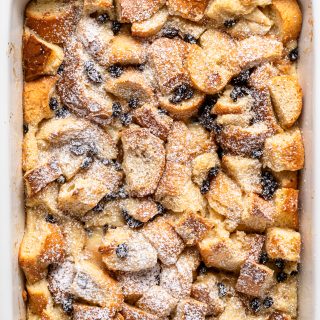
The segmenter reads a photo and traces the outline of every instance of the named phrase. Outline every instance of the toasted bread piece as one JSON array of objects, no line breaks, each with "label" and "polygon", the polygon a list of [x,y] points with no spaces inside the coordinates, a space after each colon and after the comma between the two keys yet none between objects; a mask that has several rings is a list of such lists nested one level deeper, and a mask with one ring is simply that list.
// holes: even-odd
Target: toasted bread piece
[{"label": "toasted bread piece", "polygon": [[143,270],[136,272],[120,272],[116,274],[116,278],[122,288],[123,293],[126,300],[132,302],[130,303],[135,303],[143,294],[145,292],[151,287],[158,284],[161,270],[159,264],[157,264],[152,268]]},{"label": "toasted bread piece", "polygon": [[246,156],[251,156],[254,151],[261,150],[268,135],[270,135],[269,131],[270,129],[263,123],[257,123],[249,127],[243,127],[232,125],[227,126],[223,127],[222,132],[217,137],[217,141],[226,152],[230,152],[232,154]]},{"label": "toasted bread piece", "polygon": [[[175,264],[179,256],[183,250],[185,245],[179,235],[177,234],[172,226],[168,224],[166,220],[160,217],[149,223],[143,228],[142,233],[149,241],[156,250],[158,254],[158,257],[163,264],[168,265]],[[162,232],[159,235],[159,230]]]},{"label": "toasted bread piece", "polygon": [[145,20],[150,18],[154,14],[165,4],[165,0],[141,0],[137,1],[133,0],[115,0],[115,5],[117,10],[118,20],[123,23],[125,22],[130,23]]},{"label": "toasted bread piece", "polygon": [[161,91],[164,95],[168,94],[179,85],[183,83],[189,84],[190,82],[188,71],[186,67],[186,59],[190,45],[183,41],[178,39],[159,38],[152,43],[148,50],[148,57],[150,61],[151,65],[155,72],[156,77],[159,87]]},{"label": "toasted bread piece", "polygon": [[24,87],[23,98],[24,118],[24,122],[35,126],[39,123],[44,119],[48,119],[53,117],[54,113],[49,106],[49,101],[54,89],[58,77],[43,77],[35,81],[25,82]]},{"label": "toasted bread piece", "polygon": [[160,320],[160,318],[158,316],[148,312],[142,310],[138,308],[132,306],[128,304],[124,303],[123,306],[121,313],[124,317],[124,319],[129,320]]},{"label": "toasted bread piece", "polygon": [[295,262],[300,260],[301,238],[300,233],[290,229],[284,228],[272,227],[267,230],[266,245],[266,250],[270,258],[275,259],[280,258],[289,261]]},{"label": "toasted bread piece", "polygon": [[274,221],[274,217],[276,210],[275,206],[274,206],[273,202],[267,201],[263,199],[254,193],[250,193],[245,197],[246,205],[242,213],[241,220],[241,224],[240,222],[242,228],[247,231],[264,232],[267,227],[272,225]]},{"label": "toasted bread piece", "polygon": [[291,40],[294,40],[298,38],[301,30],[302,22],[302,14],[297,1],[295,0],[273,0],[269,10],[270,10],[270,15],[273,20],[275,24],[275,32],[279,39],[285,43]]},{"label": "toasted bread piece", "polygon": [[173,122],[172,118],[166,115],[159,112],[159,110],[151,105],[146,104],[141,107],[137,109],[133,112],[133,117],[134,121],[142,127],[149,129],[151,133],[163,140],[166,141],[168,135],[171,129]]},{"label": "toasted bread piece", "polygon": [[261,193],[262,190],[260,181],[261,179],[261,170],[262,164],[256,159],[246,158],[238,156],[231,156],[227,155],[222,157],[222,166],[226,169],[228,173],[240,186],[245,192],[250,192]]},{"label": "toasted bread piece", "polygon": [[281,171],[277,172],[272,172],[272,173],[278,182],[281,188],[288,188],[297,189],[298,187],[298,172],[296,171]]},{"label": "toasted bread piece", "polygon": [[41,316],[41,320],[70,320],[70,317],[65,313],[61,307],[50,305],[52,304],[49,304],[46,309],[44,309]]},{"label": "toasted bread piece", "polygon": [[106,91],[118,97],[128,101],[133,98],[137,98],[140,102],[144,103],[149,102],[154,100],[154,96],[153,89],[150,84],[146,80],[143,74],[135,70],[126,70],[118,79],[110,78],[108,79],[105,86]]},{"label": "toasted bread piece", "polygon": [[205,320],[205,316],[207,311],[207,304],[196,300],[191,298],[187,298],[182,300],[178,303],[177,309],[175,315],[173,319],[180,320],[186,320],[190,319],[199,320]]},{"label": "toasted bread piece", "polygon": [[209,0],[200,1],[198,0],[182,1],[184,0],[168,0],[167,3],[170,15],[176,15],[181,16],[186,19],[194,21],[198,21],[202,19],[204,15],[205,10],[208,4]]},{"label": "toasted bread piece", "polygon": [[302,109],[302,90],[296,78],[292,76],[281,76],[273,77],[268,85],[270,92],[274,108],[280,123],[283,128],[288,128],[292,127],[299,117],[301,113]]},{"label": "toasted bread piece", "polygon": [[65,252],[65,242],[59,225],[47,223],[38,211],[28,209],[27,214],[26,231],[20,246],[19,255],[19,263],[26,276],[28,283],[32,284],[43,279],[46,275],[49,264],[61,262],[64,258]]},{"label": "toasted bread piece", "polygon": [[37,144],[36,133],[38,129],[39,128],[30,125],[29,127],[28,125],[28,131],[25,135],[23,140],[22,149],[22,167],[25,172],[29,171],[33,169],[38,165],[39,161],[38,145]]},{"label": "toasted bread piece", "polygon": [[272,62],[277,60],[282,57],[283,45],[281,42],[276,40],[272,38],[257,36],[252,36],[240,41],[238,47],[238,57],[241,68],[251,68],[266,62]]},{"label": "toasted bread piece", "polygon": [[294,128],[288,131],[273,136],[266,139],[265,143],[263,161],[264,166],[266,166],[277,172],[286,170],[290,171],[294,171],[302,169],[304,165],[304,147],[301,133],[298,128]]},{"label": "toasted bread piece", "polygon": [[243,208],[242,192],[239,186],[230,178],[223,172],[219,172],[217,176],[213,179],[210,185],[210,189],[206,196],[210,207],[215,211],[220,214],[236,222],[239,222]]},{"label": "toasted bread piece", "polygon": [[31,81],[45,75],[56,75],[58,69],[64,59],[64,55],[63,51],[59,46],[49,43],[37,36],[28,29],[25,29],[23,40],[23,62],[25,81]]},{"label": "toasted bread piece", "polygon": [[277,312],[272,312],[272,313],[268,318],[267,320],[275,320],[279,319],[284,320],[292,320],[291,316],[287,314],[281,313],[283,312],[279,312],[275,311]]},{"label": "toasted bread piece", "polygon": [[[129,272],[137,272],[141,270],[152,268],[157,264],[157,253],[156,251],[149,242],[147,238],[140,233],[131,230],[127,228],[118,228],[116,229],[111,229],[106,235],[103,241],[103,245],[99,249],[102,254],[103,261],[109,270]],[[117,248],[122,245],[122,246],[127,247],[127,256],[123,258],[117,255]]]},{"label": "toasted bread piece", "polygon": [[190,117],[196,113],[198,109],[205,99],[205,95],[201,92],[197,91],[195,91],[193,96],[189,99],[183,101],[179,103],[173,103],[170,101],[171,97],[169,96],[164,96],[162,95],[158,96],[159,102],[160,107],[166,110],[170,113],[170,115],[176,119],[184,119]]},{"label": "toasted bread piece", "polygon": [[89,15],[95,12],[102,13],[103,13],[112,8],[113,8],[113,0],[84,0],[83,9],[84,12],[88,15]]},{"label": "toasted bread piece", "polygon": [[274,271],[266,266],[253,262],[247,262],[242,266],[239,277],[237,281],[236,288],[237,291],[253,297],[263,297],[268,292],[270,288],[274,283],[273,275]]},{"label": "toasted bread piece", "polygon": [[274,222],[273,226],[284,228],[289,228],[293,229],[298,230],[299,226],[298,203],[299,191],[294,189],[288,188],[281,188],[276,191],[274,200],[275,204],[276,211],[273,217],[274,218]]},{"label": "toasted bread piece", "polygon": [[53,161],[46,164],[37,167],[29,171],[24,175],[24,179],[27,193],[28,197],[30,197],[34,195],[40,191],[44,188],[50,183],[54,181],[59,178],[62,173],[61,169],[56,161]]},{"label": "toasted bread piece", "polygon": [[153,286],[146,292],[143,295],[138,301],[136,305],[143,310],[154,314],[163,318],[170,315],[170,314],[174,309],[177,304],[177,299],[171,296],[168,291],[160,286]]},{"label": "toasted bread piece", "polygon": [[184,34],[188,34],[192,36],[196,39],[199,39],[202,33],[206,30],[206,26],[183,18],[179,16],[170,16],[166,24],[165,23],[165,28],[169,27],[170,28],[171,27],[179,29],[180,33]]},{"label": "toasted bread piece", "polygon": [[264,63],[256,68],[252,73],[250,76],[249,81],[249,85],[254,87],[257,89],[263,89],[267,88],[272,78],[278,76],[279,74],[279,70],[273,65],[269,63]]},{"label": "toasted bread piece", "polygon": [[168,11],[166,8],[162,8],[152,16],[149,19],[137,22],[132,23],[131,30],[131,32],[133,36],[145,38],[146,37],[150,37],[158,33],[162,28],[165,24],[169,16]]},{"label": "toasted bread piece", "polygon": [[185,244],[189,246],[193,246],[197,244],[205,235],[207,231],[212,227],[204,218],[197,214],[193,213],[185,213],[181,215],[176,219],[175,219],[172,225],[177,233],[178,233],[185,243]]},{"label": "toasted bread piece", "polygon": [[40,316],[42,312],[51,301],[51,297],[50,293],[48,289],[48,282],[44,279],[40,281],[33,284],[27,284],[26,287],[28,294],[28,305],[32,313],[33,313]]},{"label": "toasted bread piece", "polygon": [[80,7],[78,2],[73,0],[71,1],[56,0],[52,1],[42,0],[34,0],[28,3],[25,13],[26,19],[25,24],[33,30],[47,41],[57,44],[62,44],[69,39],[70,34],[74,31],[77,22],[80,16]]},{"label": "toasted bread piece", "polygon": [[109,309],[110,314],[114,315],[116,311],[120,310],[123,302],[123,296],[120,287],[117,282],[113,279],[102,269],[95,265],[95,264],[85,260],[79,260],[75,266],[76,274],[71,287],[71,291],[75,297],[89,303],[100,307]]},{"label": "toasted bread piece", "polygon": [[154,193],[163,172],[165,164],[165,151],[162,140],[151,134],[147,129],[139,128],[129,128],[123,132],[121,138],[124,152],[123,169],[126,175],[126,180],[130,194],[141,197]]},{"label": "toasted bread piece", "polygon": [[103,308],[95,306],[91,306],[83,304],[76,303],[74,304],[73,305],[73,319],[76,320],[95,320],[99,319],[108,320],[114,320],[114,312],[111,312],[109,308]]},{"label": "toasted bread piece", "polygon": [[[121,181],[122,174],[119,172],[111,165],[106,166],[101,163],[95,161],[88,170],[84,171],[77,175],[70,181],[61,186],[58,198],[59,207],[70,214],[76,216],[82,216],[97,205],[100,200],[106,195],[116,191]],[[88,197],[89,193],[91,197]]]},{"label": "toasted bread piece", "polygon": [[151,199],[145,198],[147,199],[126,198],[128,199],[121,200],[120,203],[120,209],[125,211],[133,218],[142,222],[146,222],[148,221],[158,214],[158,207],[156,203]]},{"label": "toasted bread piece", "polygon": [[200,155],[193,159],[192,166],[192,180],[199,186],[201,186],[203,182],[207,178],[209,170],[212,168],[220,166],[220,161],[217,154],[215,153],[211,153],[207,152],[209,153],[204,153]]}]

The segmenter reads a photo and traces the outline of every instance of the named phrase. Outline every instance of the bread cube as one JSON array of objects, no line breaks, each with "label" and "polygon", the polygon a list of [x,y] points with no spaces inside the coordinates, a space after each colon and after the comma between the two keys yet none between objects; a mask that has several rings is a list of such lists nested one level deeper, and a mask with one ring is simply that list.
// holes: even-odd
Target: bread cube
[{"label": "bread cube", "polygon": [[197,320],[205,320],[206,310],[207,312],[207,307],[206,303],[201,302],[191,298],[187,298],[182,300],[178,303],[177,309],[175,315],[173,319],[180,320],[186,320],[190,319]]},{"label": "bread cube", "polygon": [[37,166],[39,162],[38,153],[38,146],[37,142],[36,135],[38,128],[30,125],[29,127],[28,125],[28,131],[24,136],[22,147],[22,166],[24,173],[33,169]]},{"label": "bread cube", "polygon": [[196,0],[185,1],[181,0],[168,0],[167,3],[170,15],[177,15],[181,16],[186,19],[194,21],[198,21],[202,19],[204,15],[205,10],[208,4],[209,0],[200,1]]},{"label": "bread cube", "polygon": [[124,303],[123,306],[123,308],[121,312],[122,314],[126,320],[160,320],[158,316],[154,314],[144,311],[138,308],[132,306],[128,304]]},{"label": "bread cube", "polygon": [[220,165],[220,161],[217,154],[215,153],[211,153],[207,152],[209,153],[204,153],[200,155],[193,159],[192,166],[192,179],[197,185],[201,186],[204,180],[206,180],[208,173],[211,168],[217,167]]},{"label": "bread cube", "polygon": [[249,80],[249,84],[254,87],[258,89],[263,89],[267,88],[272,78],[278,76],[279,74],[279,70],[272,64],[268,63],[264,63],[256,68],[251,74]]},{"label": "bread cube", "polygon": [[74,303],[73,306],[73,319],[76,320],[91,320],[104,319],[106,320],[117,319],[112,316],[114,316],[114,312],[107,308],[103,308],[95,306],[91,306],[83,304],[78,303]]},{"label": "bread cube", "polygon": [[272,227],[267,230],[266,241],[266,250],[269,257],[273,259],[281,258],[282,259],[295,262],[300,260],[301,240],[301,236],[299,232],[294,231],[290,229],[284,228]]},{"label": "bread cube", "polygon": [[297,189],[298,187],[298,172],[296,171],[282,171],[278,172],[272,172],[272,173],[278,182],[281,188],[288,188]]},{"label": "bread cube", "polygon": [[242,302],[239,298],[235,296],[230,298],[223,312],[219,317],[219,320],[239,319],[245,319],[247,318],[246,309]]},{"label": "bread cube", "polygon": [[51,301],[51,295],[48,289],[48,284],[47,280],[44,279],[40,281],[33,284],[26,284],[26,288],[28,293],[28,306],[31,312],[35,314],[41,316],[42,312],[47,306]]},{"label": "bread cube", "polygon": [[83,9],[86,14],[89,15],[95,12],[102,13],[103,13],[112,8],[113,6],[113,0],[84,0],[84,2]]}]

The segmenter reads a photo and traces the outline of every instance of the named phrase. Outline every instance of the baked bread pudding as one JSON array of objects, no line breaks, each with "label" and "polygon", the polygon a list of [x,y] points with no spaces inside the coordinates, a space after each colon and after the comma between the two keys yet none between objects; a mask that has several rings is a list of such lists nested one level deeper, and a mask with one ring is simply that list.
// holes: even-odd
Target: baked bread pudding
[{"label": "baked bread pudding", "polygon": [[296,0],[33,0],[26,6],[23,42],[24,94],[24,117],[23,165],[25,190],[26,228],[19,254],[19,261],[26,278],[25,297],[28,320],[297,320],[297,284],[301,245],[298,208],[298,171],[304,167],[304,149],[302,135],[297,122],[302,110],[302,91],[297,77],[298,39],[302,22],[301,12]]}]

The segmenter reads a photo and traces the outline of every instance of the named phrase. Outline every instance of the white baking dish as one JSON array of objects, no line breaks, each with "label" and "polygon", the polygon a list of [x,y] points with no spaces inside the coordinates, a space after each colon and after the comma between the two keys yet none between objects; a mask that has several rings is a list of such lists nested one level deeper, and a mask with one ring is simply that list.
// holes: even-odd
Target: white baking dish
[{"label": "white baking dish", "polygon": [[[28,0],[0,0],[0,61],[1,65],[0,110],[0,229],[0,320],[14,320],[25,319],[24,306],[22,299],[23,280],[17,264],[18,247],[24,231],[24,220],[21,164],[22,114],[21,95],[22,87],[21,52],[21,40],[24,8]],[[300,76],[300,81],[304,91],[305,99],[304,113],[301,122],[304,133],[306,152],[306,166],[301,178],[301,229],[303,236],[302,272],[300,278],[299,312],[301,320],[320,320],[320,314],[320,109],[320,58],[317,54],[320,49],[320,0],[300,0],[304,14],[304,24],[300,42],[300,48],[301,58],[299,62]]]}]

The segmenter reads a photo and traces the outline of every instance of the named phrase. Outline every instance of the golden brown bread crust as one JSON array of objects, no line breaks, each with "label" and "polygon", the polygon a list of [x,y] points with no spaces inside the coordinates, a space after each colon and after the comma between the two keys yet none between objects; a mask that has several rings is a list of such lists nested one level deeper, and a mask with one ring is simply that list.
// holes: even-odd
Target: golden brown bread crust
[{"label": "golden brown bread crust", "polygon": [[198,0],[182,1],[184,0],[168,0],[167,3],[170,15],[179,15],[186,19],[188,19],[194,21],[198,21],[202,19],[209,0],[200,1]]}]

